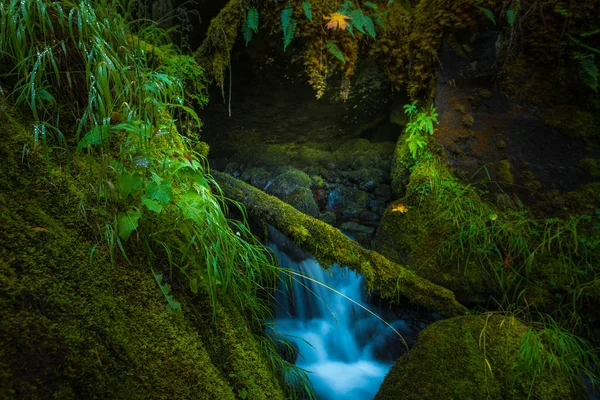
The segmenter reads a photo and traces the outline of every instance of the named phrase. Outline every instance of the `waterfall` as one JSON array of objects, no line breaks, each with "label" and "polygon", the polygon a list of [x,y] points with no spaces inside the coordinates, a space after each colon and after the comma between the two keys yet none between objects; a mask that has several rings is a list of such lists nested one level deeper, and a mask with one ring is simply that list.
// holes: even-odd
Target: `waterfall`
[{"label": "waterfall", "polygon": [[[276,333],[285,335],[300,350],[295,364],[310,372],[309,376],[319,400],[337,399],[354,400],[365,400],[373,398],[394,361],[406,350],[401,340],[393,330],[373,315],[332,290],[333,289],[371,310],[363,279],[360,275],[339,266],[332,266],[329,271],[324,271],[315,259],[305,254],[279,232],[270,227],[268,245],[279,258],[280,266],[308,277],[327,286],[320,285],[308,279],[298,278],[291,282],[289,277],[285,278],[287,285],[281,283],[276,295],[277,305],[275,327]],[[397,320],[389,323],[409,341],[413,343],[417,332],[404,321]]]}]

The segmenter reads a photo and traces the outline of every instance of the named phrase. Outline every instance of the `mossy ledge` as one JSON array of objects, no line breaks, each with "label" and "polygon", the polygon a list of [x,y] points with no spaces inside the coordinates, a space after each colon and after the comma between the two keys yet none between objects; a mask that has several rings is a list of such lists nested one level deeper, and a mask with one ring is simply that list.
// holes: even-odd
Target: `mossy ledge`
[{"label": "mossy ledge", "polygon": [[213,171],[213,176],[227,197],[244,204],[252,215],[265,222],[274,226],[304,249],[314,255],[321,265],[327,266],[338,263],[362,274],[365,278],[368,290],[378,290],[382,298],[397,300],[403,295],[415,304],[447,316],[463,315],[468,309],[456,301],[453,293],[422,278],[401,266],[390,261],[380,254],[366,249],[348,238],[338,230],[325,223],[304,214],[284,202],[224,173]]},{"label": "mossy ledge", "polygon": [[95,243],[94,225],[100,221],[89,212],[87,218],[81,216],[78,204],[85,176],[81,157],[76,154],[72,167],[79,174],[65,175],[57,167],[49,177],[44,166],[34,154],[22,160],[23,144],[31,145],[30,122],[4,108],[0,123],[0,158],[3,164],[0,173],[0,399],[236,399],[243,392],[251,399],[284,399],[285,395],[250,325],[239,310],[224,296],[213,310],[207,291],[200,287],[197,295],[190,294],[174,270],[173,295],[183,304],[183,317],[170,316],[165,309],[165,301],[142,254],[130,251],[130,264],[119,258],[113,267],[106,246],[99,245],[90,264],[90,252]]},{"label": "mossy ledge", "polygon": [[533,376],[527,372],[519,371],[516,366],[520,356],[522,340],[529,328],[512,316],[488,313],[484,315],[458,317],[434,323],[421,332],[414,348],[407,354],[398,360],[386,377],[375,400],[410,399],[499,399],[535,399],[539,400],[562,399],[578,399],[585,398],[581,385],[572,386],[567,376],[560,370],[547,369],[540,375]]}]

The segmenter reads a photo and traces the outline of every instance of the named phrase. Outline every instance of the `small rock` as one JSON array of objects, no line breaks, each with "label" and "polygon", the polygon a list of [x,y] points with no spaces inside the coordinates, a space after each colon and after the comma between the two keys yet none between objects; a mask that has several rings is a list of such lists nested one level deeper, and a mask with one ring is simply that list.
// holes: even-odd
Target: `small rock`
[{"label": "small rock", "polygon": [[374,191],[377,200],[383,201],[384,203],[389,201],[390,199],[391,201],[392,193],[392,188],[388,185],[383,184],[376,188],[375,193]]},{"label": "small rock", "polygon": [[377,224],[380,219],[380,215],[374,212],[370,211],[364,211],[360,214],[360,218],[359,216],[361,222],[367,225],[377,225]]}]

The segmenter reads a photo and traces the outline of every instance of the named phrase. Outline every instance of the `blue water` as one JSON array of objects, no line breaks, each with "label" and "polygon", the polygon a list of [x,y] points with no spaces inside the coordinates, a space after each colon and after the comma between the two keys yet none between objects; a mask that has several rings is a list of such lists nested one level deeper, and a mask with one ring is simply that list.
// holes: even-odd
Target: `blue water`
[{"label": "blue water", "polygon": [[[340,295],[312,281],[298,277],[298,281],[280,287],[276,296],[277,306],[275,329],[278,333],[288,335],[288,339],[298,347],[299,355],[295,364],[310,372],[310,376],[318,400],[340,399],[351,400],[367,400],[373,398],[396,358],[403,352],[404,346],[397,333],[374,316]],[[334,266],[328,271],[323,270],[315,259],[304,254],[277,231],[271,229],[269,245],[279,258],[281,267],[289,269],[329,286],[365,307],[370,308],[363,278],[347,269]],[[414,337],[417,333],[400,319],[389,323],[401,334]]]}]

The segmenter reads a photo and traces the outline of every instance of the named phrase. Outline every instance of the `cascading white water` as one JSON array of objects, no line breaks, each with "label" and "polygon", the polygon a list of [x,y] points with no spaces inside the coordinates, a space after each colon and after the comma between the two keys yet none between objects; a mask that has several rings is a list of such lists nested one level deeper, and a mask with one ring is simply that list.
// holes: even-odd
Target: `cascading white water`
[{"label": "cascading white water", "polygon": [[[276,296],[277,306],[275,329],[278,333],[288,335],[288,339],[298,347],[299,355],[296,364],[308,371],[318,399],[368,400],[373,398],[390,368],[403,349],[402,342],[396,333],[373,315],[331,290],[310,280],[299,278],[286,288],[280,287]],[[334,266],[328,271],[324,271],[315,259],[306,255],[280,233],[271,228],[269,245],[279,258],[281,267],[290,269],[324,284],[361,304],[369,309],[363,278],[347,269]],[[396,330],[410,338],[417,334],[404,321],[398,320],[390,323]]]}]

